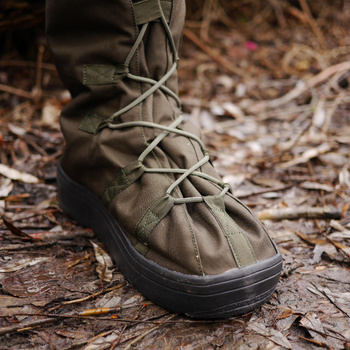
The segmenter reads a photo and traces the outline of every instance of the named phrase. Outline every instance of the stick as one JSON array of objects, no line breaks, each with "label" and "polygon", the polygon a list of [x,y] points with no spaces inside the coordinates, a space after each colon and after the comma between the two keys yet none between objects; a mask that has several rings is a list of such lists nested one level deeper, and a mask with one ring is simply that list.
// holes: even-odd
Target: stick
[{"label": "stick", "polygon": [[331,66],[325,69],[315,76],[306,81],[304,85],[298,86],[283,96],[273,100],[265,101],[260,101],[250,108],[255,111],[259,111],[265,109],[272,109],[278,107],[287,103],[293,100],[316,85],[322,82],[328,78],[336,73],[341,71],[345,71],[350,69],[350,60],[342,63]]},{"label": "stick", "polygon": [[28,99],[32,99],[33,97],[32,93],[28,92],[24,90],[1,84],[0,85],[0,91],[6,92],[12,94]]},{"label": "stick", "polygon": [[185,37],[186,37],[190,40],[206,53],[212,58],[220,64],[229,71],[240,76],[245,78],[249,78],[249,74],[247,73],[230,62],[225,58],[216,53],[214,50],[209,47],[189,29],[185,28],[183,33]]},{"label": "stick", "polygon": [[109,288],[106,289],[88,296],[83,298],[67,301],[62,303],[61,305],[68,305],[73,304],[80,303],[87,300],[94,298],[100,295],[116,289],[118,289],[126,285],[127,282],[124,282],[116,286]]},{"label": "stick", "polygon": [[131,349],[130,348],[130,347],[137,343],[140,340],[146,336],[162,326],[163,325],[158,325],[154,327],[147,331],[143,333],[135,339],[128,344],[124,349],[125,350]]},{"label": "stick", "polygon": [[299,0],[299,2],[304,13],[305,14],[310,26],[317,38],[322,49],[326,50],[327,45],[324,37],[322,32],[317,24],[317,23],[313,17],[309,7],[306,0]]},{"label": "stick", "polygon": [[58,318],[44,318],[46,319],[36,320],[31,322],[27,322],[22,324],[17,324],[13,326],[4,327],[0,328],[0,336],[11,333],[24,331],[32,328],[44,325],[55,322]]},{"label": "stick", "polygon": [[296,207],[298,208],[293,208],[273,209],[265,210],[257,213],[258,218],[261,220],[282,220],[286,219],[290,220],[302,218],[313,218],[324,219],[328,218],[335,219],[340,219],[341,215],[340,211],[334,207]]},{"label": "stick", "polygon": [[[27,67],[31,67],[36,68],[37,66],[37,62],[20,60],[3,60],[5,61],[0,61],[0,66],[14,66]],[[57,67],[53,64],[47,63],[42,63],[42,68],[48,70],[57,71],[56,68]]]},{"label": "stick", "polygon": [[256,195],[258,195],[270,192],[275,192],[285,190],[290,188],[294,186],[292,185],[287,185],[285,186],[281,186],[272,188],[268,188],[260,190],[248,192],[249,193],[245,193],[239,194],[241,193],[235,192],[238,194],[233,194],[239,198],[244,198]]},{"label": "stick", "polygon": [[308,162],[309,160],[327,152],[331,150],[331,146],[327,143],[324,143],[319,146],[314,148],[311,148],[307,150],[302,154],[298,157],[295,158],[290,161],[282,163],[281,162],[278,166],[281,168],[288,168],[295,165]]}]

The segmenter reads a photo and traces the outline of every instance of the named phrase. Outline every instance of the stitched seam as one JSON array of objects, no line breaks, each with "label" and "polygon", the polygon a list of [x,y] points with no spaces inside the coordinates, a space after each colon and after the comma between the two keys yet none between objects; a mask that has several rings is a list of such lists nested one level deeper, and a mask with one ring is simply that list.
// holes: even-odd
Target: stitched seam
[{"label": "stitched seam", "polygon": [[[149,209],[150,213],[151,213],[157,218],[154,222],[158,221],[157,222],[158,224],[161,220],[158,216],[158,215],[153,212],[153,211]],[[145,236],[145,240],[149,241],[149,237],[153,230],[152,228],[152,230],[147,236],[146,238]],[[167,204],[165,203],[164,202],[161,208],[161,209],[165,207],[164,206]],[[148,224],[147,224],[148,227],[150,225]],[[146,225],[147,221],[145,224]]]},{"label": "stitched seam", "polygon": [[138,2],[134,4],[133,2],[133,5],[136,10],[137,5],[144,3],[149,2],[149,0],[144,0],[139,2]]},{"label": "stitched seam", "polygon": [[190,223],[186,212],[184,206],[185,208],[185,204],[181,205],[188,227],[191,233],[192,240],[194,247],[195,252],[195,256],[198,266],[200,274],[203,275],[203,270],[200,258],[198,247],[195,236]]},{"label": "stitched seam", "polygon": [[125,177],[127,184],[127,186],[130,186],[130,182],[128,178],[128,176],[125,172],[123,168],[122,171],[122,172]]},{"label": "stitched seam", "polygon": [[86,71],[87,67],[85,65],[83,68],[83,84],[86,84]]},{"label": "stitched seam", "polygon": [[149,206],[146,211],[141,218],[137,224],[136,227],[137,228],[148,213],[149,211],[150,213],[150,209],[154,202],[155,202],[161,198],[163,196],[160,196],[154,200]]},{"label": "stitched seam", "polygon": [[236,228],[238,228],[238,233],[242,235],[247,244],[248,248],[252,255],[255,261],[257,261],[254,251],[252,249],[251,245],[246,236],[244,232],[230,216],[226,213],[226,214],[233,223]]},{"label": "stitched seam", "polygon": [[[97,74],[97,76],[91,77],[90,78],[89,82],[98,81],[96,80],[100,77],[103,77],[107,79],[109,81],[113,82],[114,79],[113,78],[115,70],[115,68],[107,68],[103,71],[101,72],[97,71],[90,67],[86,67],[91,71]],[[113,71],[112,81],[111,78],[105,75],[106,74],[110,71]]]},{"label": "stitched seam", "polygon": [[[236,260],[236,262],[238,266],[242,266],[242,265],[239,258],[238,257],[235,249],[233,246],[231,241],[230,240],[228,232],[228,226],[227,219],[224,214],[224,218],[227,229],[225,231],[225,229],[220,222],[220,221],[216,215],[221,215],[224,213],[221,209],[215,208],[211,208],[212,211],[216,220],[221,228],[222,228],[227,239],[227,241],[231,249],[233,255]],[[216,214],[215,216],[215,212],[219,212]]]},{"label": "stitched seam", "polygon": [[143,226],[142,225],[141,233],[141,237],[143,242],[145,242],[145,228],[149,217],[151,213],[151,212],[149,209],[148,212],[146,214],[145,218],[145,222]]},{"label": "stitched seam", "polygon": [[[257,219],[257,218],[253,212],[244,204],[241,202],[234,196],[230,193],[228,192],[227,194],[239,204],[250,213],[255,222],[261,227],[269,239],[272,244],[272,241],[270,236],[269,236],[267,231],[263,224]],[[274,250],[276,251],[273,244],[272,245]]]}]

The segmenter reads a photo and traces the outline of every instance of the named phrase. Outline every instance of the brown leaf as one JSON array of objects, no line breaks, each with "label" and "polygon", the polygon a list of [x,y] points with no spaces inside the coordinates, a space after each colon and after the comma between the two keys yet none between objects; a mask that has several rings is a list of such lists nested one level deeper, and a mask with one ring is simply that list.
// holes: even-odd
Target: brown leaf
[{"label": "brown leaf", "polygon": [[10,179],[20,181],[27,183],[39,183],[40,181],[38,178],[30,174],[18,171],[18,170],[11,168],[3,164],[0,164],[0,174]]},{"label": "brown leaf", "polygon": [[91,241],[92,246],[93,246],[96,259],[98,263],[96,270],[101,280],[105,282],[110,282],[112,279],[113,275],[112,270],[108,269],[113,266],[113,263],[109,255],[101,248],[98,245]]},{"label": "brown leaf", "polygon": [[0,198],[2,198],[7,197],[12,190],[13,188],[13,181],[12,183],[11,179],[5,178],[1,178],[0,185]]},{"label": "brown leaf", "polygon": [[3,217],[2,218],[2,219],[7,228],[13,235],[21,237],[24,237],[31,241],[38,241],[38,238],[34,238],[24,232],[16,227],[11,223],[8,221]]}]

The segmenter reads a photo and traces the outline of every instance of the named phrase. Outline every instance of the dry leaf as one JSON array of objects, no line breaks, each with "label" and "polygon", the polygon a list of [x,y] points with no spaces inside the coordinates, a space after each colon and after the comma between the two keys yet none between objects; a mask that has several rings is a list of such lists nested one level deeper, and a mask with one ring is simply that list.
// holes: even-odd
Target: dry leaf
[{"label": "dry leaf", "polygon": [[119,336],[118,334],[113,331],[112,333],[107,335],[104,337],[100,336],[95,338],[84,347],[83,350],[96,350],[107,349],[111,348],[112,345],[113,347],[113,341],[115,341]]},{"label": "dry leaf", "polygon": [[248,327],[251,330],[255,332],[260,335],[267,337],[267,338],[275,343],[284,347],[288,349],[292,349],[292,347],[290,343],[286,337],[280,332],[271,327],[267,328],[263,323],[256,321],[254,322],[249,322]]},{"label": "dry leaf", "polygon": [[40,182],[40,180],[36,177],[30,174],[25,173],[9,167],[5,165],[1,164],[0,165],[0,174],[10,179],[15,180],[21,181],[27,183],[31,183],[35,184]]},{"label": "dry leaf", "polygon": [[59,116],[61,112],[61,107],[58,101],[52,100],[51,101],[47,100],[44,104],[42,111],[42,120],[43,124],[48,125],[56,129],[59,129]]},{"label": "dry leaf", "polygon": [[38,263],[52,259],[51,257],[38,257],[34,258],[30,257],[32,258],[26,258],[18,260],[13,261],[6,264],[1,267],[0,268],[0,273],[4,273],[17,271],[22,269],[28,266],[32,266]]},{"label": "dry leaf", "polygon": [[96,270],[101,280],[105,282],[110,282],[112,279],[113,275],[113,271],[108,268],[113,267],[113,263],[109,255],[101,248],[96,244],[91,241],[89,242],[91,242],[93,246],[96,259],[98,263]]},{"label": "dry leaf", "polygon": [[14,226],[11,222],[7,221],[3,216],[2,219],[4,223],[7,228],[13,235],[21,237],[24,237],[31,241],[34,241],[38,239],[30,236],[21,230]]},{"label": "dry leaf", "polygon": [[334,190],[335,189],[331,186],[324,184],[322,184],[314,182],[308,181],[306,181],[302,183],[301,182],[300,187],[307,189],[319,190],[323,190],[327,192],[333,192]]},{"label": "dry leaf", "polygon": [[11,179],[7,178],[1,178],[0,187],[0,198],[2,198],[7,197],[12,190],[13,188],[13,183]]},{"label": "dry leaf", "polygon": [[[320,334],[325,334],[324,329],[320,320],[314,312],[308,312],[300,321],[300,325],[306,328],[314,340],[321,342],[325,342],[325,338]],[[315,330],[317,332],[315,332],[311,330]]]},{"label": "dry leaf", "polygon": [[340,185],[341,185],[350,189],[350,174],[348,169],[346,168],[348,167],[345,167],[340,171],[339,176],[339,181]]},{"label": "dry leaf", "polygon": [[326,143],[325,143],[315,148],[311,148],[307,150],[300,156],[290,161],[283,163],[279,164],[279,167],[283,168],[287,168],[298,164],[305,163],[311,159],[316,157],[327,152],[331,149],[330,145]]},{"label": "dry leaf", "polygon": [[223,109],[232,116],[240,120],[244,120],[244,114],[241,109],[237,106],[230,102],[227,102],[222,104]]}]

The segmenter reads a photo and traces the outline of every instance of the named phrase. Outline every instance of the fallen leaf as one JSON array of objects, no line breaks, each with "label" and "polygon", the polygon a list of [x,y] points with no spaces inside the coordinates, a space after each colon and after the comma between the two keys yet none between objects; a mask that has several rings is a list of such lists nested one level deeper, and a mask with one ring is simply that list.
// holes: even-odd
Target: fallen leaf
[{"label": "fallen leaf", "polygon": [[31,183],[35,184],[40,182],[40,180],[36,177],[30,174],[18,171],[18,170],[11,168],[3,164],[0,164],[0,174],[10,179],[20,181],[27,183]]},{"label": "fallen leaf", "polygon": [[282,346],[288,349],[292,349],[292,347],[290,343],[286,337],[280,332],[271,327],[267,328],[263,323],[255,321],[256,322],[251,322],[248,324],[248,328],[253,331],[260,335],[267,337],[272,341],[277,344]]},{"label": "fallen leaf", "polygon": [[12,261],[0,267],[0,273],[4,273],[17,271],[22,269],[28,266],[32,266],[38,263],[52,259],[53,258],[47,257],[37,257],[35,258],[26,258],[18,260]]},{"label": "fallen leaf", "polygon": [[24,237],[31,241],[34,241],[38,239],[36,238],[34,238],[25,233],[21,230],[16,227],[11,223],[8,221],[3,217],[2,218],[2,219],[7,228],[13,235],[21,237]]},{"label": "fallen leaf", "polygon": [[62,108],[58,101],[54,100],[47,100],[44,104],[43,108],[42,109],[42,120],[43,124],[48,125],[55,128],[55,129],[59,129],[59,117]]},{"label": "fallen leaf", "polygon": [[333,192],[334,190],[335,189],[331,186],[324,184],[322,184],[314,182],[308,181],[306,181],[302,183],[301,182],[300,187],[307,189],[316,190],[323,190],[327,192]]},{"label": "fallen leaf", "polygon": [[325,143],[315,148],[311,148],[307,150],[300,156],[290,161],[283,163],[279,164],[279,167],[283,168],[287,168],[298,164],[305,163],[311,159],[316,157],[327,152],[331,149],[330,145],[326,143]]},{"label": "fallen leaf", "polygon": [[11,179],[7,178],[2,178],[0,184],[0,198],[2,198],[7,197],[12,190],[13,188],[13,183]]},{"label": "fallen leaf", "polygon": [[108,269],[113,266],[113,263],[109,255],[101,248],[96,244],[91,241],[91,243],[93,246],[96,259],[98,263],[98,267],[97,265],[96,270],[101,280],[105,282],[110,282],[112,279],[113,275],[112,270]]},{"label": "fallen leaf", "polygon": [[[308,312],[300,321],[300,325],[306,328],[314,340],[321,342],[325,341],[324,336],[320,335],[325,333],[324,329],[320,320],[315,313],[311,312]],[[317,332],[315,332],[310,329],[313,329]]]},{"label": "fallen leaf", "polygon": [[340,171],[339,176],[339,181],[340,185],[346,187],[350,189],[350,173],[347,167],[345,167]]},{"label": "fallen leaf", "polygon": [[89,344],[84,347],[83,350],[97,350],[111,348],[112,344],[113,346],[113,341],[117,339],[119,336],[118,334],[113,331],[112,333],[104,337],[103,336],[97,337],[94,338],[93,341],[89,342]]},{"label": "fallen leaf", "polygon": [[244,114],[241,109],[237,106],[230,102],[226,102],[222,104],[222,108],[229,114],[239,120],[244,120]]}]

